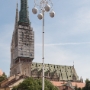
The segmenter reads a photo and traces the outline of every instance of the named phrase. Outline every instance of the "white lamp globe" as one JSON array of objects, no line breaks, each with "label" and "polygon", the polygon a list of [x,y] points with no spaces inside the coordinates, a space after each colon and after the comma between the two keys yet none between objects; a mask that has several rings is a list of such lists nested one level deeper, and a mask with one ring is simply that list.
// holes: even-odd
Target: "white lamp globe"
[{"label": "white lamp globe", "polygon": [[37,14],[37,10],[38,11],[36,7],[35,6],[32,10],[33,14]]},{"label": "white lamp globe", "polygon": [[39,17],[37,18],[41,20],[43,17],[42,13],[39,13],[37,17]]},{"label": "white lamp globe", "polygon": [[47,12],[50,11],[50,5],[46,4],[45,8],[45,12],[46,10]]},{"label": "white lamp globe", "polygon": [[50,12],[50,17],[54,18],[53,17],[55,16],[55,12],[53,11]]}]

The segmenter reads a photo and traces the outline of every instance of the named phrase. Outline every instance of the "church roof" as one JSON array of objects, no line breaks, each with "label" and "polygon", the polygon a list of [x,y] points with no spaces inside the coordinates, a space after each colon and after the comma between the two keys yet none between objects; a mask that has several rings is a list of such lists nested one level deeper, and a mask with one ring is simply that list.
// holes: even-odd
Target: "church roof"
[{"label": "church roof", "polygon": [[[75,70],[74,66],[70,66],[58,65],[49,64],[45,64],[44,72],[47,73],[48,71],[51,75],[52,76],[56,74],[58,76],[59,80],[60,80],[64,81],[62,80],[68,81],[69,80],[73,81],[76,80],[74,81],[79,80],[78,76]],[[32,71],[36,69],[39,71],[42,70],[42,63],[35,63],[33,62],[31,67],[31,71]]]}]

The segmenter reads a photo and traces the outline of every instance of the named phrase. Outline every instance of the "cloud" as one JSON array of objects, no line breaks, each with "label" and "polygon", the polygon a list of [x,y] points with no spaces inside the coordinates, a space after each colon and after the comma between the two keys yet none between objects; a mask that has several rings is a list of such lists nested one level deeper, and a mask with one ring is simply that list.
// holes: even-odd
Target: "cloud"
[{"label": "cloud", "polygon": [[1,38],[0,39],[0,52],[3,56],[4,54],[4,57],[8,57],[9,59],[10,55],[10,46],[12,34],[13,29],[13,25],[11,24],[7,24],[1,27],[2,32],[1,30],[0,34]]},{"label": "cloud", "polygon": [[[54,46],[67,45],[75,45],[86,44],[90,44],[90,42],[81,42],[79,43],[60,43],[54,44],[56,43],[52,44],[44,44],[44,46]],[[42,46],[42,44],[36,44],[36,46]]]},{"label": "cloud", "polygon": [[[86,6],[87,4],[82,6],[78,6],[74,9],[75,8],[69,9],[73,11],[70,12],[68,13],[64,13],[68,15],[63,16],[60,15],[60,13],[58,13],[57,17],[55,22],[57,23],[54,23],[56,27],[54,28],[57,28],[53,30],[56,30],[58,36],[59,33],[61,37],[62,36],[63,37],[64,36],[68,36],[66,37],[74,35],[72,36],[74,36],[78,35],[76,36],[83,35],[88,35],[86,34],[90,33],[90,29],[89,31],[90,27],[90,7]],[[62,10],[61,13],[63,13]],[[79,2],[81,2],[80,0]],[[75,10],[72,10],[73,9]]]}]

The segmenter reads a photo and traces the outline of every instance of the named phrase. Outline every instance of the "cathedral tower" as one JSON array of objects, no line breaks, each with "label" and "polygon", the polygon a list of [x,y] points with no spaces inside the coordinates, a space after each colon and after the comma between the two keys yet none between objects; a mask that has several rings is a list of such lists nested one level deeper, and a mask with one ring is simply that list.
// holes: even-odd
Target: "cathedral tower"
[{"label": "cathedral tower", "polygon": [[31,74],[31,65],[32,61],[34,58],[34,32],[32,27],[31,26],[31,22],[30,24],[28,9],[27,0],[21,0],[21,6],[19,14],[19,18],[18,15],[18,3],[17,6],[16,11],[15,26],[14,31],[12,36],[11,49],[11,61],[10,72],[10,76],[18,74],[24,74],[28,76],[32,75]]}]

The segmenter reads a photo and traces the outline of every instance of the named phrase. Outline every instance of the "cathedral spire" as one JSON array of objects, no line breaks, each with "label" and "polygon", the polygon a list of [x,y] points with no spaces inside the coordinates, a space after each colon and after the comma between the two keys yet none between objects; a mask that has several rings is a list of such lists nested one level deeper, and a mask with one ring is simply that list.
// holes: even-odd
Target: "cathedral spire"
[{"label": "cathedral spire", "polygon": [[21,8],[19,14],[19,25],[29,25],[29,20],[28,13],[28,9],[27,0],[21,0]]},{"label": "cathedral spire", "polygon": [[18,23],[18,2],[16,8],[16,12],[15,23],[15,29],[17,27]]}]

